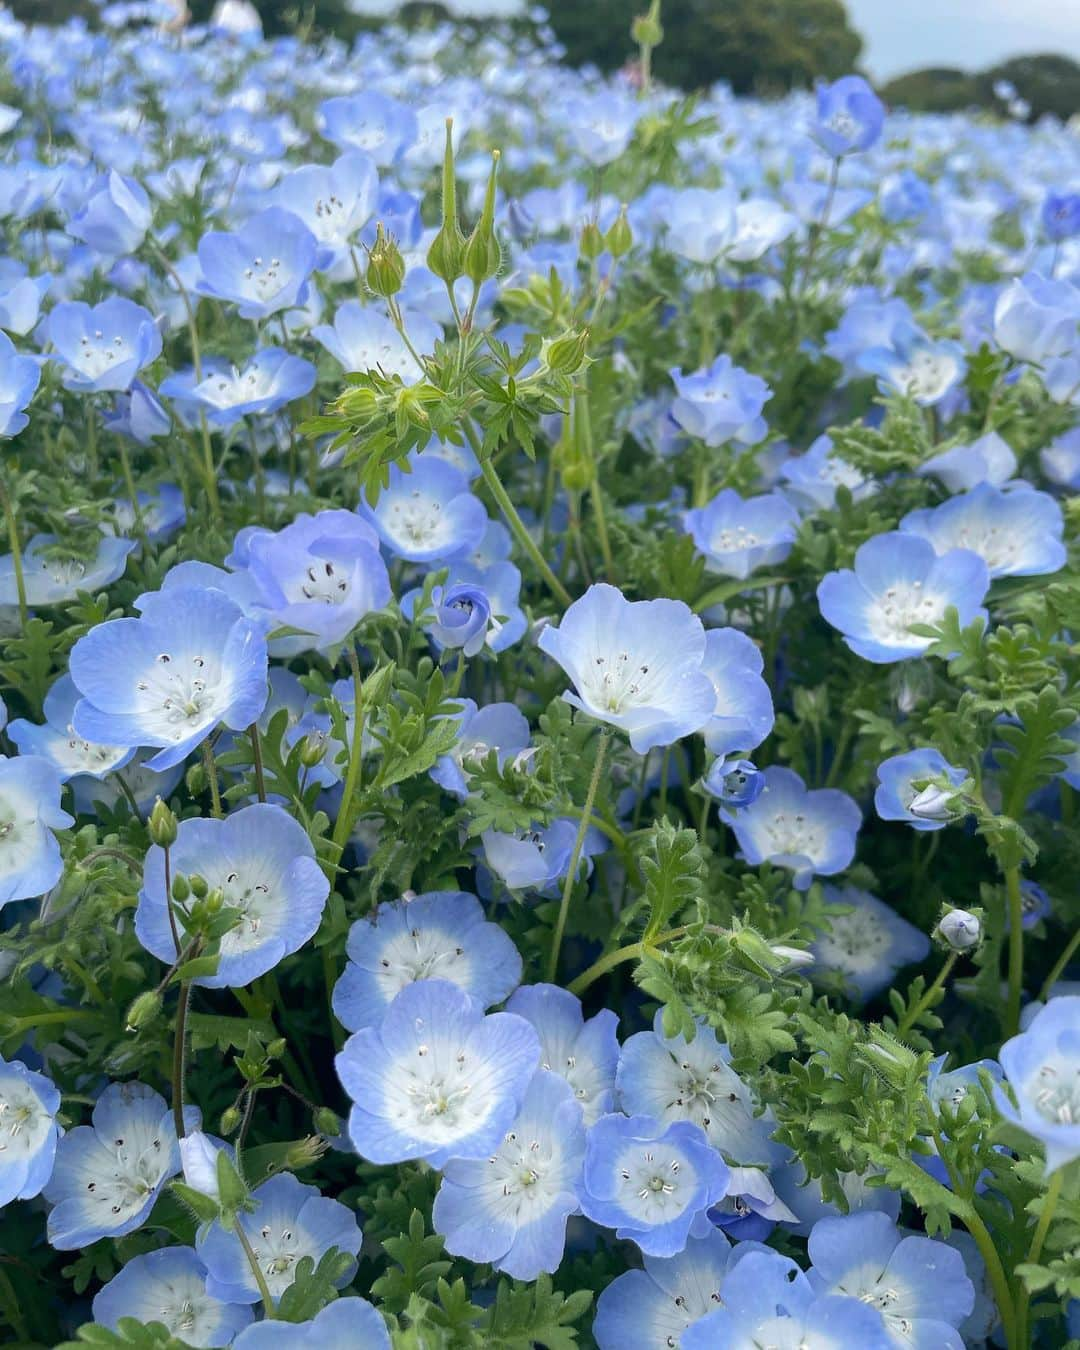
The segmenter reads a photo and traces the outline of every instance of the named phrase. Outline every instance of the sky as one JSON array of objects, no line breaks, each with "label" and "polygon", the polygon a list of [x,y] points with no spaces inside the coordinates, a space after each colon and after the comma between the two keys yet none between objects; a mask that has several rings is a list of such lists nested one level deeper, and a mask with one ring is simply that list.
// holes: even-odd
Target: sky
[{"label": "sky", "polygon": [[866,43],[861,63],[874,79],[883,80],[917,68],[932,65],[953,66],[969,70],[982,69],[1015,55],[1052,51],[1080,61],[1080,0],[845,0],[851,21],[863,36]]}]

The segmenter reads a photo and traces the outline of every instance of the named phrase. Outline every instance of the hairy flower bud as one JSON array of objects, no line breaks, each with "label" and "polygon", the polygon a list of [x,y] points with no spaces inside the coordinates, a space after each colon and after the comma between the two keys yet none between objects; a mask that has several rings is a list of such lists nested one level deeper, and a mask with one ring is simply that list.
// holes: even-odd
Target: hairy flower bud
[{"label": "hairy flower bud", "polygon": [[501,264],[501,250],[494,227],[496,181],[499,161],[499,151],[493,151],[492,165],[481,215],[465,247],[463,262],[463,272],[476,286],[497,274]]},{"label": "hairy flower bud", "polygon": [[982,924],[979,916],[963,909],[952,909],[942,917],[937,929],[938,934],[953,951],[960,952],[969,951],[978,945],[982,936]]},{"label": "hairy flower bud", "polygon": [[394,239],[386,234],[380,222],[376,230],[376,239],[370,251],[366,279],[367,285],[372,292],[385,298],[392,297],[400,290],[404,280],[405,264],[399,248]]},{"label": "hairy flower bud", "polygon": [[148,832],[153,843],[164,848],[171,847],[177,838],[178,822],[175,815],[162,799],[158,797],[151,812],[148,823]]},{"label": "hairy flower bud", "polygon": [[145,991],[134,999],[130,1006],[125,1020],[126,1028],[130,1031],[135,1031],[147,1026],[154,1021],[160,1012],[162,1004],[162,996],[156,991]]}]

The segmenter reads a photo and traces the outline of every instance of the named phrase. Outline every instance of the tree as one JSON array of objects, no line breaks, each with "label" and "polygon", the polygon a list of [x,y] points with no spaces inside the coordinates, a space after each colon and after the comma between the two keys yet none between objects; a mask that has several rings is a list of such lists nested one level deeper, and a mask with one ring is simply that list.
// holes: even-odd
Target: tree
[{"label": "tree", "polygon": [[882,96],[889,105],[903,107],[916,112],[942,112],[959,111],[982,104],[982,94],[976,76],[955,68],[935,67],[915,71],[892,80],[881,89]]},{"label": "tree", "polygon": [[1068,57],[1049,53],[1015,58],[993,67],[978,78],[987,106],[1001,106],[993,94],[993,86],[1000,81],[1010,82],[1015,88],[1018,96],[1030,106],[1030,121],[1047,114],[1053,114],[1065,121],[1080,110],[1080,66]]}]

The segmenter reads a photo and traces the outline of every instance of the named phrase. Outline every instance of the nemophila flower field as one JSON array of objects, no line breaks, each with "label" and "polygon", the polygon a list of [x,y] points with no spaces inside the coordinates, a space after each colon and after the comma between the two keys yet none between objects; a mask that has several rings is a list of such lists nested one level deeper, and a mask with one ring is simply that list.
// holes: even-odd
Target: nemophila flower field
[{"label": "nemophila flower field", "polygon": [[772,104],[698,96],[562,68],[552,50],[506,26],[387,29],[346,45],[156,26],[147,6],[109,6],[103,27],[27,28],[0,16],[2,148],[0,678],[7,710],[0,773],[0,1320],[5,1345],[238,1347],[947,1350],[1065,1346],[1080,1318],[1080,1085],[1076,792],[1080,787],[1080,580],[1070,555],[1080,510],[1080,138],[1068,128],[888,111],[859,76]]}]

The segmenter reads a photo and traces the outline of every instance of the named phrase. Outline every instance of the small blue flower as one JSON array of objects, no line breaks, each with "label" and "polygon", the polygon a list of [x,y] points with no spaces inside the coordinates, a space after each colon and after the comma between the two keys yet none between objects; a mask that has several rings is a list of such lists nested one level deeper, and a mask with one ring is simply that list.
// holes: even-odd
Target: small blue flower
[{"label": "small blue flower", "polygon": [[1073,492],[1080,491],[1080,427],[1073,427],[1054,440],[1047,447],[1040,451],[1040,464],[1045,475],[1054,484]]},{"label": "small blue flower", "polygon": [[878,783],[874,798],[875,809],[882,820],[905,820],[919,831],[933,831],[943,829],[949,818],[947,804],[953,794],[942,788],[932,787],[917,788],[913,785],[921,780],[945,777],[955,787],[963,783],[967,776],[965,771],[949,764],[936,749],[927,746],[887,758],[877,767]]},{"label": "small blue flower", "polygon": [[349,262],[349,250],[355,235],[371,218],[376,206],[379,182],[375,163],[365,155],[353,152],[342,155],[330,165],[307,164],[286,174],[275,189],[276,203],[298,217],[317,240],[316,269],[326,270],[343,261]]},{"label": "small blue flower", "polygon": [[[220,960],[216,974],[196,977],[194,983],[210,988],[244,987],[305,944],[317,929],[330,888],[306,831],[281,806],[256,802],[222,819],[183,819],[170,852],[171,876],[200,874],[211,888],[221,887],[225,906],[239,911],[239,917],[220,942]],[[136,933],[142,945],[169,966],[177,957],[169,917],[164,851],[154,844],[147,853],[135,922]]]},{"label": "small blue flower", "polygon": [[388,904],[380,904],[375,912],[351,925],[346,948],[349,960],[333,991],[333,1009],[340,1023],[351,1032],[378,1026],[400,990],[417,981],[433,979],[454,983],[485,1009],[506,1000],[521,979],[522,959],[508,934],[497,924],[486,921],[477,897],[462,891],[433,891]]},{"label": "small blue flower", "polygon": [[192,1247],[168,1247],[135,1256],[98,1292],[93,1301],[94,1323],[116,1331],[121,1318],[133,1318],[142,1323],[159,1322],[187,1346],[210,1347],[233,1343],[233,1338],[251,1323],[253,1314],[248,1305],[221,1301],[206,1291],[206,1269]]},{"label": "small blue flower", "polygon": [[490,618],[486,632],[485,645],[496,654],[504,651],[521,640],[527,630],[528,622],[519,602],[522,580],[520,570],[510,561],[496,561],[484,567],[477,566],[467,559],[454,561],[450,566],[446,589],[459,586],[472,587],[483,594],[490,610]]},{"label": "small blue flower", "polygon": [[713,684],[716,700],[714,711],[703,729],[706,748],[713,754],[723,757],[737,750],[753,750],[771,733],[775,720],[771,693],[762,675],[763,659],[760,649],[748,636],[733,627],[707,630],[702,668]]},{"label": "small blue flower", "polygon": [[1050,359],[1070,355],[1075,348],[1080,317],[1080,294],[1067,282],[1048,279],[1037,273],[1027,273],[1021,278],[1013,280],[1000,294],[993,313],[993,335],[999,347],[1019,360],[1044,366]]},{"label": "small blue flower", "polygon": [[[258,413],[273,413],[310,392],[316,381],[316,369],[311,363],[280,348],[268,347],[257,351],[242,369],[235,366],[209,374],[191,389],[188,398],[196,406],[204,409],[208,420],[216,426],[230,427],[246,416]],[[168,379],[162,382],[162,392],[169,394],[174,386]]]},{"label": "small blue flower", "polygon": [[765,790],[751,804],[723,817],[731,826],[746,860],[753,867],[765,862],[792,870],[794,887],[806,891],[815,875],[833,875],[844,870],[854,858],[856,837],[861,824],[861,812],[851,797],[835,789],[807,789],[801,777],[792,770],[774,765],[764,769]]},{"label": "small blue flower", "polygon": [[1023,1033],[1008,1040],[1002,1047],[998,1057],[1017,1105],[1000,1086],[995,1092],[995,1103],[1003,1116],[1044,1145],[1047,1176],[1080,1155],[1080,996],[1061,996],[1052,998],[1038,1013]]},{"label": "small blue flower", "polygon": [[162,747],[148,765],[163,770],[181,762],[220,722],[237,731],[250,725],[264,708],[267,692],[267,650],[262,632],[224,593],[214,590],[177,587],[141,597],[141,617],[111,620],[97,626],[74,644],[69,661],[72,676],[83,697],[74,710],[73,726],[80,736],[99,743]]},{"label": "small blue flower", "polygon": [[565,1077],[584,1114],[584,1122],[587,1127],[613,1108],[615,1077],[619,1056],[619,1047],[616,1032],[618,1018],[610,1009],[602,1009],[589,1019],[584,1018],[580,1001],[573,993],[554,985],[537,984],[519,987],[508,1000],[506,1009],[531,1023],[539,1035],[541,1044],[541,1068]]},{"label": "small blue flower", "polygon": [[913,399],[920,407],[935,406],[950,393],[963,378],[966,371],[966,362],[962,345],[952,340],[934,340],[913,325],[903,325],[894,332],[890,347],[872,348],[862,353],[858,360],[859,369],[878,376],[880,390],[885,393],[897,393]]},{"label": "small blue flower", "polygon": [[63,378],[66,387],[81,393],[109,391],[122,392],[130,389],[138,372],[160,355],[162,348],[161,332],[152,315],[143,307],[124,297],[114,296],[92,307],[82,302],[60,302],[49,315],[48,334],[57,354],[55,359],[64,366]]},{"label": "small blue flower", "polygon": [[23,410],[28,406],[40,382],[40,363],[32,357],[19,355],[7,334],[0,332],[0,437],[15,436],[28,425],[29,419]]},{"label": "small blue flower", "polygon": [[736,237],[736,195],[730,188],[709,189],[698,187],[687,187],[671,191],[664,240],[666,249],[697,264],[710,264],[728,253]]},{"label": "small blue flower", "polygon": [[135,180],[111,170],[100,181],[81,209],[68,224],[67,232],[106,257],[118,258],[133,254],[139,247],[152,223],[153,212],[145,189]]},{"label": "small blue flower", "polygon": [[1017,471],[1017,459],[1012,449],[998,433],[991,431],[968,444],[958,445],[933,457],[922,464],[917,471],[920,476],[935,476],[950,493],[964,492],[985,482],[997,488],[1009,481]]},{"label": "small blue flower", "polygon": [[378,1310],[365,1299],[350,1295],[337,1299],[323,1308],[311,1321],[300,1324],[266,1320],[253,1324],[241,1333],[232,1344],[234,1350],[391,1350],[391,1343],[386,1324]]},{"label": "small blue flower", "polygon": [[893,334],[913,322],[910,306],[903,300],[896,297],[884,299],[874,289],[857,293],[848,305],[835,328],[826,334],[824,348],[826,354],[843,366],[845,380],[855,379],[863,375],[858,363],[864,351],[874,348],[892,348]]},{"label": "small blue flower", "polygon": [[[358,300],[347,300],[337,308],[333,325],[316,324],[310,333],[340,364],[348,372],[379,372],[387,378],[399,378],[407,385],[422,379],[423,371],[404,339],[389,318],[373,306],[363,305]],[[418,352],[430,352],[443,336],[442,327],[423,316],[411,314],[408,321],[409,340]]]},{"label": "small blue flower", "polygon": [[702,782],[705,791],[725,805],[729,809],[747,806],[756,800],[765,789],[765,777],[750,760],[736,758],[714,760]]},{"label": "small blue flower", "polygon": [[48,1241],[59,1250],[78,1250],[104,1237],[120,1237],[139,1228],[148,1217],[166,1181],[180,1172],[181,1163],[172,1112],[158,1093],[138,1082],[108,1085],[93,1108],[91,1124],[74,1128],[59,1141],[52,1177],[44,1190],[45,1198],[52,1206],[47,1225]]},{"label": "small blue flower", "polygon": [[87,775],[99,779],[124,766],[135,752],[132,747],[104,745],[88,742],[75,733],[71,724],[72,714],[80,695],[70,675],[66,674],[55,681],[45,696],[43,707],[45,723],[40,725],[21,719],[12,720],[7,731],[22,756],[36,755],[48,760],[58,771],[63,783],[77,776]]},{"label": "small blue flower", "polygon": [[334,1061],[344,1088],[354,1102],[347,1129],[359,1155],[380,1165],[418,1158],[437,1168],[451,1158],[481,1158],[490,1155],[517,1115],[539,1060],[540,1048],[536,1031],[523,1019],[507,1013],[487,1015],[460,987],[443,980],[423,980],[408,984],[397,995],[378,1027],[367,1027],[353,1034]]},{"label": "small blue flower", "polygon": [[756,1167],[732,1167],[726,1196],[708,1212],[712,1222],[739,1241],[765,1241],[779,1222],[797,1222],[797,1216],[777,1195],[766,1171]]},{"label": "small blue flower", "polygon": [[716,708],[716,694],[711,680],[702,668],[706,637],[700,621],[684,603],[665,599],[629,602],[615,586],[595,584],[567,609],[558,627],[546,627],[537,645],[564,669],[577,689],[562,696],[580,710],[627,733],[634,751],[643,755],[656,746],[665,746],[703,727]]},{"label": "small blue flower", "polygon": [[[986,1072],[995,1083],[1000,1084],[1004,1076],[1002,1068],[996,1061],[988,1060],[962,1065],[952,1071],[945,1071],[945,1064],[949,1055],[940,1055],[931,1061],[927,1074],[927,1094],[936,1115],[940,1116],[943,1106],[955,1114],[973,1090],[981,1094],[981,1075]],[[933,1139],[924,1140],[933,1151],[929,1153],[913,1153],[913,1159],[920,1167],[943,1185],[952,1188],[952,1179],[937,1151],[937,1146]],[[989,1171],[985,1171],[976,1184],[976,1191],[983,1192],[991,1179]]]},{"label": "small blue flower", "polygon": [[319,110],[322,134],[338,146],[360,151],[369,156],[379,168],[388,167],[416,141],[419,131],[417,117],[412,108],[386,94],[373,90],[349,96],[329,98],[321,104]]},{"label": "small blue flower", "polygon": [[450,753],[440,758],[429,772],[432,779],[446,791],[464,801],[469,791],[469,775],[471,766],[482,762],[492,750],[497,752],[500,766],[513,754],[524,750],[529,745],[531,733],[528,721],[515,704],[504,702],[494,703],[478,709],[472,699],[457,700],[461,712],[456,715],[458,737]]},{"label": "small blue flower", "polygon": [[879,1310],[893,1344],[901,1349],[916,1344],[943,1350],[963,1350],[963,1339],[956,1330],[974,1307],[974,1290],[959,1253],[943,1242],[918,1235],[904,1237],[887,1215],[872,1212],[819,1220],[808,1239],[808,1251],[812,1264],[807,1277],[818,1295],[842,1295]]},{"label": "small blue flower", "polygon": [[1044,231],[1048,239],[1056,243],[1080,234],[1080,193],[1072,192],[1057,193],[1051,190],[1044,201],[1040,215]]},{"label": "small blue flower", "polygon": [[[839,1205],[823,1200],[819,1179],[808,1178],[802,1163],[792,1155],[785,1164],[773,1169],[770,1175],[776,1193],[798,1217],[787,1231],[801,1237],[807,1237],[815,1224],[821,1217],[841,1215]],[[838,1172],[838,1180],[845,1199],[847,1213],[856,1213],[871,1210],[885,1212],[894,1223],[898,1219],[901,1203],[900,1193],[879,1185],[869,1185],[870,1181],[880,1179],[881,1174],[872,1170],[863,1175],[853,1172]]]},{"label": "small blue flower", "polygon": [[[137,496],[142,527],[150,542],[165,542],[182,527],[186,520],[186,508],[182,490],[174,484],[162,483],[153,491],[138,491]],[[112,507],[112,523],[116,534],[131,537],[136,531],[137,523],[135,511],[130,499],[118,498]]]},{"label": "small blue flower", "polygon": [[[486,864],[511,891],[534,889],[545,895],[567,875],[573,851],[579,822],[568,817],[554,819],[548,826],[511,833],[489,830],[480,835]],[[590,826],[584,838],[578,870],[589,876],[592,856],[605,851],[608,845],[602,831]]]},{"label": "small blue flower", "polygon": [[669,372],[677,390],[671,413],[678,425],[690,435],[701,439],[707,446],[714,447],[733,439],[746,444],[754,444],[764,437],[766,426],[761,412],[772,393],[763,379],[735,366],[728,355],[722,353],[710,366],[687,375],[677,368]]},{"label": "small blue flower", "polygon": [[743,580],[759,568],[782,562],[790,553],[798,530],[799,516],[795,508],[779,494],[768,494],[744,499],[733,489],[724,489],[704,507],[688,511],[685,516],[685,529],[705,558],[707,571]]},{"label": "small blue flower", "polygon": [[[321,1195],[315,1186],[302,1184],[292,1173],[282,1172],[265,1181],[252,1192],[255,1208],[236,1217],[263,1273],[271,1298],[276,1302],[294,1282],[297,1264],[308,1256],[317,1264],[323,1255],[332,1248],[355,1257],[363,1239],[355,1213],[340,1202]],[[239,1239],[216,1222],[196,1238],[196,1251],[207,1270],[206,1293],[227,1303],[252,1304],[261,1296]],[[350,1281],[356,1265],[339,1281],[342,1286]]]},{"label": "small blue flower", "polygon": [[662,1009],[657,1012],[652,1029],[629,1036],[622,1048],[616,1081],[621,1108],[632,1116],[650,1116],[663,1125],[686,1120],[701,1128],[709,1144],[733,1164],[766,1166],[779,1159],[779,1149],[769,1138],[775,1122],[768,1114],[756,1115],[757,1104],[747,1085],[729,1066],[730,1052],[710,1027],[700,1024],[692,1042],[681,1035],[669,1038],[664,1035]]},{"label": "small blue flower", "polygon": [[[92,593],[109,585],[124,573],[128,556],[136,546],[134,540],[103,536],[97,544],[95,557],[91,559],[68,557],[56,552],[59,542],[55,535],[34,535],[22,553],[23,582],[27,604],[34,608],[74,600],[80,591]],[[12,555],[0,555],[0,605],[15,606],[18,602],[18,591]]]},{"label": "small blue flower", "polygon": [[56,1120],[61,1104],[60,1092],[48,1077],[27,1067],[17,1059],[9,1062],[0,1057],[0,1165],[0,1208],[16,1200],[27,1200],[39,1195],[50,1179],[61,1129]]},{"label": "small blue flower", "polygon": [[25,266],[13,259],[0,259],[0,328],[18,336],[27,336],[38,323],[42,301],[52,285],[52,278],[48,275],[27,276]]},{"label": "small blue flower", "polygon": [[900,968],[923,961],[930,953],[930,939],[875,896],[851,886],[840,887],[824,886],[824,897],[829,904],[849,907],[850,913],[829,915],[829,928],[818,937],[810,949],[814,958],[813,975],[830,971],[840,976],[847,991],[860,1001],[870,999],[889,986]]},{"label": "small blue flower", "polygon": [[314,235],[296,215],[279,207],[271,207],[251,217],[237,232],[211,231],[204,235],[197,246],[202,275],[198,286],[199,292],[238,304],[240,318],[258,320],[305,303],[308,280],[316,264],[317,244]]},{"label": "small blue flower", "polygon": [[[1024,930],[1032,929],[1053,912],[1051,898],[1043,887],[1037,883],[1025,878],[1021,883],[1021,896],[1022,926]],[[1005,931],[1009,931],[1009,923],[1007,918]]]},{"label": "small blue flower", "polygon": [[482,588],[473,584],[459,583],[445,587],[434,587],[431,594],[434,615],[424,626],[440,649],[460,649],[465,657],[473,657],[484,648],[492,618],[492,607],[488,596]]},{"label": "small blue flower", "polygon": [[836,158],[870,148],[881,136],[885,115],[885,107],[864,78],[857,75],[846,75],[831,84],[818,83],[816,90],[816,116],[812,131],[814,138],[826,153]]},{"label": "small blue flower", "polygon": [[560,1075],[540,1069],[535,1074],[525,1094],[519,1113],[489,1157],[450,1160],[443,1166],[443,1180],[435,1200],[432,1217],[434,1230],[444,1237],[448,1253],[486,1263],[516,1279],[530,1281],[557,1270],[563,1257],[567,1218],[579,1209],[577,1189],[587,1144],[582,1110],[567,1082]]},{"label": "small blue flower", "polygon": [[60,807],[63,777],[51,761],[36,755],[21,755],[16,758],[0,757],[0,908],[12,901],[40,896],[51,890],[63,874],[63,861],[60,848],[53,831],[74,825],[73,818]]},{"label": "small blue flower", "polygon": [[408,474],[396,465],[391,466],[388,486],[384,488],[374,506],[362,499],[358,508],[362,516],[371,522],[385,545],[395,556],[414,562],[447,562],[471,552],[484,538],[488,522],[487,514],[480,500],[471,493],[464,475],[443,460],[418,458]]},{"label": "small blue flower", "polygon": [[1063,540],[1064,522],[1059,504],[1048,494],[1032,489],[1004,491],[988,483],[984,483],[935,507],[911,511],[900,522],[900,530],[926,539],[940,557],[953,549],[970,549],[985,560],[991,577],[1045,575],[1061,570],[1068,558]]},{"label": "small blue flower", "polygon": [[718,1152],[709,1146],[700,1127],[681,1119],[665,1126],[650,1116],[603,1115],[588,1132],[580,1197],[582,1212],[594,1222],[615,1230],[617,1238],[633,1240],[646,1255],[673,1256],[682,1251],[691,1236],[702,1237],[710,1227],[706,1211],[725,1195],[730,1171]]},{"label": "small blue flower", "polygon": [[798,508],[809,512],[832,509],[835,505],[837,489],[842,486],[850,492],[854,501],[865,499],[876,491],[876,486],[859,471],[833,452],[833,443],[828,435],[818,437],[803,455],[790,457],[783,466],[782,475],[789,486],[785,489]]},{"label": "small blue flower", "polygon": [[864,659],[876,663],[889,663],[921,655],[933,639],[910,632],[913,624],[939,625],[948,606],[956,607],[961,628],[986,612],[980,607],[991,580],[984,560],[972,550],[955,549],[939,557],[931,544],[917,536],[890,531],[867,540],[856,552],[853,571],[848,569],[827,574],[816,589],[823,618],[842,633],[849,648]]}]

